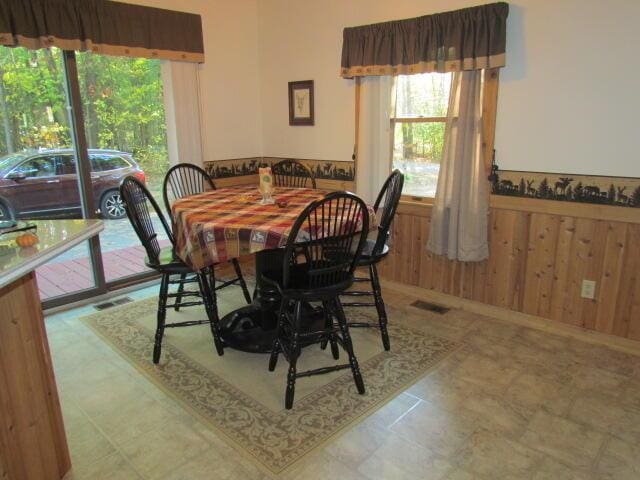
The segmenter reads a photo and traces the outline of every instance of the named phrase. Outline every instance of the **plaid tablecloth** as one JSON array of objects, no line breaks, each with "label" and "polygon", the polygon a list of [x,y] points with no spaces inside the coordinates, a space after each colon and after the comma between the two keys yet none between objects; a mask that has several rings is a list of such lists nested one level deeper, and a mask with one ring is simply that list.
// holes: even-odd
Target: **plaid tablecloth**
[{"label": "plaid tablecloth", "polygon": [[[259,205],[261,197],[255,185],[242,187],[226,188],[206,192],[175,201],[172,207],[173,225],[177,254],[194,269],[201,269],[230,259],[264,250],[284,247],[288,234],[299,215],[309,203],[326,195],[327,191],[302,188],[277,188],[273,196],[276,202],[286,202],[287,206],[269,205]],[[372,231],[377,225],[374,209],[369,206],[370,222],[369,226]]]}]

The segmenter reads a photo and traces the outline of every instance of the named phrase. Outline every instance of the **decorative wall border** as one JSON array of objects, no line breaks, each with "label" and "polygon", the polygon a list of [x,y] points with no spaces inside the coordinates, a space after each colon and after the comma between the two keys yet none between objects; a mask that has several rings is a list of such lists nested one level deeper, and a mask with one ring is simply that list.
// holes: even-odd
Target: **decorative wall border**
[{"label": "decorative wall border", "polygon": [[493,195],[497,195],[521,197],[550,200],[577,202],[640,208],[640,178],[580,175],[501,170],[495,170],[491,179]]},{"label": "decorative wall border", "polygon": [[[285,159],[285,157],[252,157],[245,158],[222,160],[205,162],[205,168],[210,175],[215,179],[237,177],[257,174],[259,165],[269,165]],[[354,161],[295,159],[301,162],[311,170],[317,179],[345,181],[354,181],[355,177],[354,172]]]}]

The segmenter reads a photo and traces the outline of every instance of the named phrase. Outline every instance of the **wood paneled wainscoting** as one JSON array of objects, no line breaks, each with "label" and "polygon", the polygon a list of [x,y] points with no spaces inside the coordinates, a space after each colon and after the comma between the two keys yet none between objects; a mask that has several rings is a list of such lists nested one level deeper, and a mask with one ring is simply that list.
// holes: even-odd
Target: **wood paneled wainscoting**
[{"label": "wood paneled wainscoting", "polygon": [[[388,259],[381,264],[379,271],[384,279],[420,287],[600,332],[640,341],[640,209],[492,196],[490,218],[490,258],[482,263],[456,262],[430,253],[425,247],[429,230],[431,206],[420,202],[402,202],[394,222],[391,251]],[[583,279],[596,281],[595,299],[581,298]]]}]

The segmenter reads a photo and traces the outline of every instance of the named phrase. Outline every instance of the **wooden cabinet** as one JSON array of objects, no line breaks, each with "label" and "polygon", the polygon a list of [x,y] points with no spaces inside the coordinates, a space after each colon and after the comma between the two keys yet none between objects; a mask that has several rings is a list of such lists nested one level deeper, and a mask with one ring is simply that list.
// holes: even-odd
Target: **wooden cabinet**
[{"label": "wooden cabinet", "polygon": [[24,479],[45,480],[63,478],[71,466],[60,406],[35,278],[35,274],[31,272],[0,289],[0,479],[20,480]]}]

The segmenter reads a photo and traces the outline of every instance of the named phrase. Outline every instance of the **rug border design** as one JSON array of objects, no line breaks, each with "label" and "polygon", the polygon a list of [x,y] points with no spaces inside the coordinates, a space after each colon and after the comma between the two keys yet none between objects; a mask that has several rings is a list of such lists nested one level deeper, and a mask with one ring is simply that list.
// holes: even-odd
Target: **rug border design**
[{"label": "rug border design", "polygon": [[[280,474],[311,452],[347,431],[348,427],[373,414],[401,392],[423,377],[443,360],[463,347],[463,343],[420,332],[404,325],[392,325],[390,329],[392,339],[404,338],[413,343],[411,354],[382,351],[360,364],[369,394],[372,383],[366,380],[383,374],[385,362],[403,362],[420,366],[417,370],[402,372],[394,379],[390,387],[386,380],[377,395],[374,387],[373,395],[361,396],[356,394],[350,370],[295,403],[294,410],[275,412],[257,401],[187,355],[168,341],[163,343],[163,362],[157,367],[149,361],[154,334],[140,324],[132,324],[137,316],[130,311],[139,309],[147,313],[157,305],[157,299],[151,297],[137,302],[82,316],[81,321],[96,334],[111,348],[162,391],[216,432],[224,437],[237,451],[270,474]],[[254,438],[266,431],[267,424],[274,440],[289,438],[288,433],[302,434],[303,438],[288,452],[278,457],[257,443],[261,438]],[[129,315],[127,333],[128,345],[113,336],[105,324],[117,313]],[[206,385],[175,385],[176,378],[173,374],[177,368],[193,372],[198,379],[205,379]],[[427,358],[415,360],[415,349],[424,346],[424,342],[440,348]],[[207,395],[199,400],[193,396],[196,388],[204,389]],[[230,408],[219,409],[212,415],[211,405],[223,405],[226,399]],[[350,406],[355,413],[334,418]],[[322,420],[328,420],[329,429],[316,426]],[[224,421],[238,423],[240,428],[232,429]],[[122,326],[121,315],[115,315],[120,320],[118,328]],[[326,399],[333,401],[333,405],[326,405]],[[274,417],[279,417],[280,423],[274,422]],[[97,321],[107,318],[103,325]],[[256,431],[251,439],[250,430]]]}]

